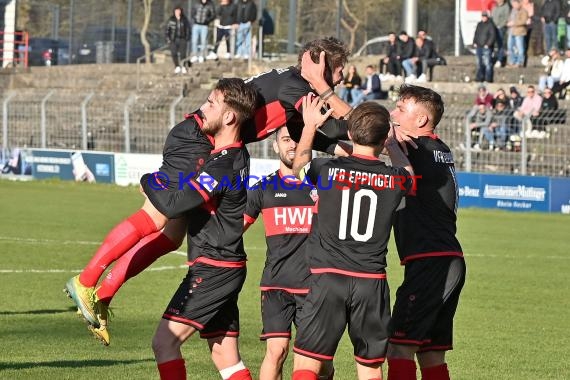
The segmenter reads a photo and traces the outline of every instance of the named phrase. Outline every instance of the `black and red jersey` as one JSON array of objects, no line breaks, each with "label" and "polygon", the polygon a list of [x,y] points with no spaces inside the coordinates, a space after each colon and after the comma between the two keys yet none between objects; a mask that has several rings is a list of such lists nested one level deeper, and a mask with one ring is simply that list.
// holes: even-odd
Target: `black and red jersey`
[{"label": "black and red jersey", "polygon": [[149,199],[159,211],[169,218],[174,218],[182,216],[190,211],[188,233],[188,258],[191,263],[197,261],[215,264],[212,260],[241,263],[245,264],[246,255],[244,250],[242,237],[243,233],[243,216],[247,199],[247,186],[243,182],[249,175],[249,154],[241,142],[212,151],[204,164],[194,176],[180,183],[178,190],[166,190],[160,191],[152,180],[154,174],[145,174],[141,180],[141,184]]},{"label": "black and red jersey", "polygon": [[410,190],[412,182],[409,172],[402,168],[389,167],[374,157],[356,155],[341,157],[332,159],[322,158],[313,159],[305,169],[306,175],[317,188],[319,196],[318,221],[308,245],[311,273],[335,273],[358,277],[375,278],[383,278],[385,274],[387,246],[394,212],[400,203],[405,193]]},{"label": "black and red jersey", "polygon": [[308,293],[308,285],[306,281],[310,274],[305,250],[306,242],[312,227],[314,208],[318,198],[316,189],[307,183],[299,181],[293,176],[285,176],[278,170],[257,183],[248,191],[245,215],[245,221],[253,224],[261,212],[265,229],[267,248],[266,260],[261,282],[261,290],[281,289],[294,293]]},{"label": "black and red jersey", "polygon": [[[255,114],[253,123],[248,123],[242,127],[242,137],[245,143],[255,142],[265,138],[279,128],[286,125],[293,140],[299,141],[304,124],[302,116],[302,99],[313,91],[307,81],[303,79],[298,69],[294,67],[275,69],[259,74],[246,80],[255,86],[259,95],[259,103]],[[338,139],[347,139],[347,121],[330,118],[318,129],[322,132],[317,134],[314,144],[314,149],[331,152]]]},{"label": "black and red jersey", "polygon": [[435,135],[420,137],[412,140],[417,144],[418,149],[408,148],[408,158],[414,169],[415,175],[422,177],[417,179],[415,194],[410,194],[405,197],[405,207],[397,212],[394,222],[395,239],[402,264],[414,259],[437,256],[463,256],[461,246],[456,237],[456,230],[458,195],[458,189],[455,172],[453,156],[448,146]]}]

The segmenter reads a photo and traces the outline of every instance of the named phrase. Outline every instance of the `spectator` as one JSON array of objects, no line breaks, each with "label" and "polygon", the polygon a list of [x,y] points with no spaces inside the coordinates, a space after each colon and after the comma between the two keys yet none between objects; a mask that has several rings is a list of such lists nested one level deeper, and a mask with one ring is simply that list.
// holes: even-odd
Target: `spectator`
[{"label": "spectator", "polygon": [[555,48],[550,50],[548,58],[545,69],[546,75],[540,75],[538,87],[541,93],[544,92],[545,88],[547,87],[551,89],[556,84],[560,82],[560,78],[564,67],[564,61],[561,56],[559,51]]},{"label": "spectator", "polygon": [[566,91],[566,87],[570,86],[570,46],[565,52],[566,60],[565,58],[559,83],[554,85],[553,90],[554,93],[559,93],[560,100],[564,98]]},{"label": "spectator", "polygon": [[412,60],[415,64],[416,68],[417,82],[428,82],[427,74],[430,68],[441,63],[442,58],[438,56],[434,46],[433,41],[422,37],[418,35],[416,39],[416,51],[417,57],[412,58]]},{"label": "spectator", "polygon": [[509,59],[510,62],[509,67],[521,67],[524,65],[525,49],[525,37],[527,33],[527,22],[529,19],[527,11],[521,7],[520,0],[512,0],[512,8],[507,25],[509,29],[509,37],[508,41]]},{"label": "spectator", "polygon": [[[215,19],[215,10],[214,6],[210,0],[199,0],[194,5],[192,9],[192,18],[193,22],[192,31],[192,54],[191,61],[192,63],[199,62],[203,62],[207,51],[208,26]],[[200,40],[200,44],[198,47],[198,40]]]},{"label": "spectator", "polygon": [[348,103],[352,102],[352,89],[361,87],[362,81],[361,77],[359,75],[355,66],[351,65],[348,70],[348,72],[343,81],[339,86],[339,97],[344,101]]},{"label": "spectator", "polygon": [[381,83],[380,79],[378,75],[371,64],[366,67],[366,74],[367,76],[365,81],[361,88],[354,88],[351,92],[352,97],[352,101],[351,106],[354,107],[365,101],[382,98]]},{"label": "spectator", "polygon": [[510,98],[509,99],[509,108],[510,108],[514,110],[520,107],[522,103],[523,99],[520,94],[517,88],[513,86],[512,85],[509,89]]},{"label": "spectator", "polygon": [[238,7],[237,16],[238,23],[236,47],[236,58],[240,58],[249,59],[251,50],[252,28],[252,23],[256,20],[257,14],[257,8],[253,0],[239,0],[237,7]]},{"label": "spectator", "polygon": [[536,93],[534,86],[530,85],[527,88],[527,96],[525,96],[521,105],[514,113],[514,117],[518,122],[523,123],[526,128],[528,134],[532,129],[532,123],[536,117],[538,117],[541,108],[542,100],[541,96]]},{"label": "spectator", "polygon": [[488,129],[489,125],[490,125],[493,114],[490,108],[486,107],[483,103],[477,106],[477,111],[469,120],[469,127],[472,133],[474,132],[478,132],[478,141],[473,147],[474,150],[482,150],[483,134],[483,130]]},{"label": "spectator", "polygon": [[481,84],[478,88],[478,92],[475,100],[472,109],[468,112],[467,117],[469,119],[473,118],[478,111],[480,105],[484,105],[487,108],[492,108],[493,103],[494,99],[493,94],[489,93],[485,85]]},{"label": "spectator", "polygon": [[532,32],[533,30],[533,25],[535,17],[535,9],[533,0],[521,0],[521,9],[526,10],[528,17],[526,23],[526,33],[524,39],[524,58],[523,67],[527,67],[528,53]]},{"label": "spectator", "polygon": [[216,11],[217,20],[216,29],[216,40],[214,50],[208,58],[216,59],[217,57],[218,49],[222,39],[225,39],[226,49],[225,59],[229,59],[231,56],[231,40],[232,31],[237,22],[237,6],[230,1],[232,0],[222,0]]},{"label": "spectator", "polygon": [[399,36],[400,46],[400,50],[398,58],[401,64],[405,71],[405,76],[412,79],[416,79],[415,72],[413,66],[405,62],[416,55],[415,49],[416,50],[415,44],[405,31],[401,31]]},{"label": "spectator", "polygon": [[558,47],[557,28],[558,30],[558,20],[561,14],[560,5],[560,0],[544,0],[541,11],[541,17],[540,19],[543,25],[544,40],[546,51],[550,52],[553,49],[557,49]]},{"label": "spectator", "polygon": [[509,18],[510,6],[508,2],[504,0],[496,0],[496,5],[493,9],[491,15],[493,21],[497,29],[496,37],[497,51],[496,62],[495,67],[504,67],[506,63],[505,44],[506,39],[507,35],[507,22]]},{"label": "spectator", "polygon": [[474,36],[473,46],[476,48],[477,64],[476,81],[481,82],[485,81],[490,83],[493,82],[493,69],[492,54],[496,38],[496,27],[492,20],[489,17],[488,11],[483,11],[481,17],[481,21],[477,24]]},{"label": "spectator", "polygon": [[183,12],[183,7],[177,7],[173,9],[173,14],[167,22],[166,31],[166,40],[168,45],[169,43],[172,59],[175,67],[174,74],[183,73],[187,73],[186,67],[181,67],[180,63],[180,59],[184,59],[186,56],[187,43],[190,38],[191,29],[190,24]]},{"label": "spectator", "polygon": [[496,103],[490,123],[487,128],[484,128],[480,131],[489,144],[489,150],[505,150],[507,138],[511,132],[512,116],[513,111],[508,108],[507,100],[499,99]]},{"label": "spectator", "polygon": [[492,108],[495,108],[496,104],[501,101],[503,101],[505,103],[506,107],[509,107],[508,102],[508,98],[504,89],[503,88],[499,88],[495,93],[493,97],[492,106]]},{"label": "spectator", "polygon": [[389,42],[384,52],[384,56],[380,60],[379,66],[381,75],[383,73],[391,76],[396,77],[401,74],[401,66],[400,62],[398,58],[399,50],[399,43],[394,32],[391,32],[388,34]]},{"label": "spectator", "polygon": [[552,89],[548,88],[544,90],[543,95],[540,112],[538,116],[533,123],[533,128],[528,137],[535,138],[542,138],[546,137],[546,126],[550,124],[559,123],[564,123],[565,109],[563,114],[558,112],[559,105],[557,100],[553,93]]}]

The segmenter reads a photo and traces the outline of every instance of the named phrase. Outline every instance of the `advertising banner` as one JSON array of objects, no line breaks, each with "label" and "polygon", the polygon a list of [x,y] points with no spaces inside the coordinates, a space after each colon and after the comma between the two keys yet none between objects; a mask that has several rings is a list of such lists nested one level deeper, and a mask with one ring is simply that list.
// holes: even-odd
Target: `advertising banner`
[{"label": "advertising banner", "polygon": [[157,154],[133,154],[115,153],[115,183],[122,186],[133,185],[138,185],[141,177],[147,173],[152,173],[158,171],[162,163],[162,156]]},{"label": "advertising banner", "polygon": [[58,178],[64,180],[70,180],[90,182],[95,182],[114,183],[114,155],[111,153],[87,152],[83,151],[59,150],[37,149],[30,149],[28,159],[31,164],[33,179]]},{"label": "advertising banner", "polygon": [[22,180],[29,180],[33,179],[32,174],[32,169],[29,151],[25,149],[14,148],[3,150],[1,154],[0,164],[1,162],[0,178],[6,178]]},{"label": "advertising banner", "polygon": [[554,213],[561,213],[570,215],[570,178],[550,178],[550,211]]},{"label": "advertising banner", "polygon": [[459,207],[480,207],[481,201],[481,194],[480,185],[481,175],[479,174],[458,172],[456,176],[458,182],[459,198]]}]

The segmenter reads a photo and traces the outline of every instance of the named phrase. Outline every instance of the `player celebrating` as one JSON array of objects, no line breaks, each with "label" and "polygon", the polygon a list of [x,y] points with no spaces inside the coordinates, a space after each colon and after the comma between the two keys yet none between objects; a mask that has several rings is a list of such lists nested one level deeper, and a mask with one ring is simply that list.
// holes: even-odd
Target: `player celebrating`
[{"label": "player celebrating", "polygon": [[[237,304],[238,296],[246,277],[246,256],[243,245],[243,217],[246,201],[246,190],[241,181],[249,174],[249,155],[241,140],[240,131],[241,123],[249,117],[257,95],[253,86],[245,85],[241,79],[222,79],[208,98],[208,105],[203,109],[208,126],[204,131],[215,138],[215,148],[195,177],[187,182],[186,189],[163,193],[177,198],[177,210],[182,214],[191,211],[191,221],[188,228],[188,247],[189,271],[167,307],[153,339],[153,348],[161,379],[186,379],[186,372],[180,346],[197,331],[208,341],[212,359],[223,379],[240,380],[252,379],[250,373],[241,360],[238,349],[239,315]],[[161,213],[170,217],[178,217],[165,207],[156,193],[151,193],[149,199]],[[144,189],[152,184],[151,174],[145,174],[140,181]]]},{"label": "player celebrating", "polygon": [[314,207],[318,198],[316,189],[307,183],[297,180],[293,174],[292,164],[297,144],[292,139],[286,127],[282,127],[276,131],[273,147],[280,160],[280,168],[253,186],[248,192],[248,201],[244,218],[245,229],[255,222],[259,214],[262,213],[268,249],[266,261],[261,281],[261,294],[263,330],[260,338],[266,341],[267,347],[260,371],[260,380],[277,380],[282,378],[282,367],[287,356],[291,334],[291,323],[297,324],[297,318],[308,290],[308,278],[310,274],[307,262],[305,249],[307,238],[312,228]]},{"label": "player celebrating", "polygon": [[[110,343],[107,314],[110,302],[121,286],[130,278],[138,274],[161,256],[179,247],[186,232],[186,218],[170,220],[147,200],[139,211],[117,225],[107,236],[101,246],[81,273],[67,282],[65,290],[75,303],[89,324],[94,327],[93,332],[105,345]],[[280,126],[285,124],[298,141],[303,124],[301,114],[301,101],[311,90],[311,86],[301,75],[300,68],[292,67],[286,69],[274,70],[249,79],[259,92],[254,119],[241,127],[245,143],[265,138]],[[147,194],[152,191],[169,192],[179,188],[178,178],[187,178],[198,170],[212,149],[213,140],[201,131],[207,120],[199,111],[173,128],[166,140],[163,156],[163,163],[160,169],[162,179],[169,183],[160,183],[157,189],[147,189]],[[323,90],[322,97],[341,111],[337,116],[347,115],[351,108],[334,94],[332,87],[342,79],[342,70],[349,54],[343,43],[333,38],[327,38],[309,42],[299,56],[299,65],[311,66],[320,59],[320,69],[323,74],[323,79],[314,80],[318,87]],[[346,121],[332,118],[324,123],[323,128],[330,136],[318,133],[315,144],[317,149],[341,154],[349,147],[337,145],[337,139],[346,137]],[[115,265],[96,290],[96,286],[105,269],[117,260]],[[326,57],[319,53],[326,52]]]},{"label": "player celebrating", "polygon": [[458,304],[459,296],[465,280],[465,265],[460,244],[456,238],[456,214],[458,194],[453,157],[448,147],[433,133],[444,112],[444,106],[440,95],[430,89],[404,84],[400,89],[399,98],[391,116],[400,133],[411,137],[418,149],[409,149],[409,158],[417,175],[421,175],[415,194],[408,194],[405,199],[405,207],[397,212],[394,221],[394,233],[400,259],[405,268],[404,280],[397,292],[390,329],[391,336],[388,352],[389,380],[404,380],[416,379],[415,355],[419,361],[423,380],[444,380],[450,378],[444,356],[446,351],[452,349],[453,318]]},{"label": "player celebrating", "polygon": [[[293,166],[295,173],[304,173],[319,188],[318,223],[314,229],[307,248],[310,253],[310,269],[313,276],[309,292],[299,318],[300,322],[294,346],[294,380],[316,379],[323,360],[332,360],[338,344],[347,325],[349,335],[353,343],[358,379],[382,379],[381,365],[385,360],[390,312],[389,292],[385,272],[387,247],[393,214],[405,192],[411,188],[412,167],[393,136],[388,110],[376,103],[366,102],[354,109],[349,118],[348,133],[354,145],[352,156],[333,159],[315,159],[303,168],[310,158],[312,144],[317,128],[330,111],[321,116],[322,99],[304,100],[303,113],[305,124]],[[387,149],[394,167],[388,167],[377,159],[383,147]]]}]

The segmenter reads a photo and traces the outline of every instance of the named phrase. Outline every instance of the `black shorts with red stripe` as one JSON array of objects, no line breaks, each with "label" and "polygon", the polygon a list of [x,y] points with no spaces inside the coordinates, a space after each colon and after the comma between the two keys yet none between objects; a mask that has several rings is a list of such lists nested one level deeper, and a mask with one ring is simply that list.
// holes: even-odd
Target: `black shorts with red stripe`
[{"label": "black shorts with red stripe", "polygon": [[405,266],[404,281],[397,291],[390,328],[390,343],[405,345],[419,346],[419,351],[443,351],[452,349],[453,320],[458,304],[460,294],[465,281],[466,268],[463,257],[449,256],[431,257],[409,261]]},{"label": "black shorts with red stripe", "polygon": [[261,310],[263,326],[262,332],[260,336],[260,340],[266,340],[272,338],[291,338],[291,326],[293,323],[298,327],[298,318],[306,296],[306,292],[294,293],[280,289],[272,289],[261,291]]},{"label": "black shorts with red stripe", "polygon": [[175,293],[163,315],[164,319],[185,324],[194,327],[199,331],[202,338],[212,338],[220,336],[239,336],[239,323],[238,296],[246,277],[245,261],[241,266],[231,262],[229,267],[216,266],[198,262],[190,267],[186,276]]},{"label": "black shorts with red stripe", "polygon": [[332,360],[340,340],[347,325],[349,336],[353,344],[355,360],[364,365],[383,363],[385,359],[388,341],[388,325],[390,317],[389,287],[384,274],[378,274],[375,278],[367,277],[357,277],[334,273],[313,274],[312,284],[299,317],[299,325],[294,346],[295,353],[319,360]]}]

